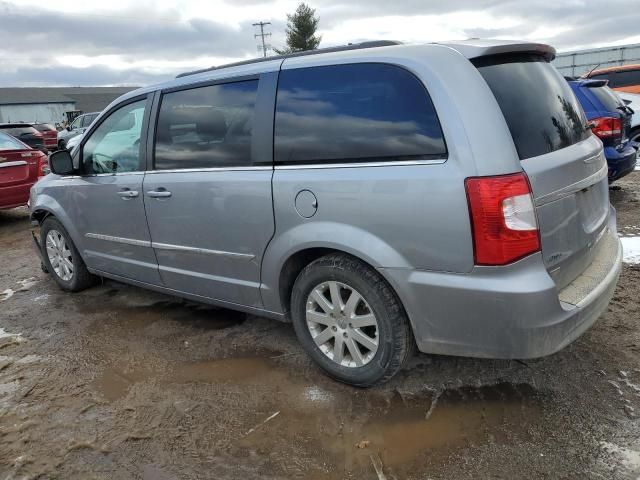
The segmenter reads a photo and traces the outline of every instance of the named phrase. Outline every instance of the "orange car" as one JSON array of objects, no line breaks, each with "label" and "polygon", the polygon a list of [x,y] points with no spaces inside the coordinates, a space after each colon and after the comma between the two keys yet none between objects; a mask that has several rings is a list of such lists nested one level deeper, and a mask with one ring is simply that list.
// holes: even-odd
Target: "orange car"
[{"label": "orange car", "polygon": [[635,64],[631,65],[618,66],[594,70],[584,77],[588,78],[595,79],[609,80],[608,86],[615,90],[638,94],[640,94],[640,64]]}]

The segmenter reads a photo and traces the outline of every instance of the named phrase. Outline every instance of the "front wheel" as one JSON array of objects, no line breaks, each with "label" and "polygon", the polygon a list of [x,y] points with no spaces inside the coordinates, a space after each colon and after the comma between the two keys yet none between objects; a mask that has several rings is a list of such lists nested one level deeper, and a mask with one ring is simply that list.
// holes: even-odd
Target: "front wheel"
[{"label": "front wheel", "polygon": [[331,254],[316,260],[303,269],[294,284],[291,302],[292,319],[297,336],[303,347],[316,363],[331,376],[339,381],[361,387],[368,387],[388,380],[400,370],[413,351],[414,341],[406,313],[395,293],[386,282],[374,269],[352,257],[340,254]]},{"label": "front wheel", "polygon": [[95,279],[88,271],[84,262],[66,230],[58,220],[52,217],[47,217],[41,226],[41,242],[43,253],[44,266],[62,290],[76,292],[87,288],[93,284]]}]

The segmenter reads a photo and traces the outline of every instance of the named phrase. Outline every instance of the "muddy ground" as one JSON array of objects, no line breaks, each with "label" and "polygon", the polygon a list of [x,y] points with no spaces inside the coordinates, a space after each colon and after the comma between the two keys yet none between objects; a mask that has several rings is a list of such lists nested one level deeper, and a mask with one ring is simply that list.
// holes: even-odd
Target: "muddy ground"
[{"label": "muddy ground", "polygon": [[[587,334],[558,354],[536,361],[498,361],[419,355],[391,383],[369,390],[359,390],[330,381],[304,355],[289,324],[202,306],[110,281],[79,294],[65,294],[40,270],[29,239],[30,226],[26,209],[0,212],[0,292],[11,289],[0,295],[0,478],[119,479],[251,479],[294,478],[317,479],[386,479],[571,478],[622,479],[640,476],[640,266],[625,265],[616,294],[607,312]],[[611,192],[622,233],[640,235],[640,172],[633,173]]]}]

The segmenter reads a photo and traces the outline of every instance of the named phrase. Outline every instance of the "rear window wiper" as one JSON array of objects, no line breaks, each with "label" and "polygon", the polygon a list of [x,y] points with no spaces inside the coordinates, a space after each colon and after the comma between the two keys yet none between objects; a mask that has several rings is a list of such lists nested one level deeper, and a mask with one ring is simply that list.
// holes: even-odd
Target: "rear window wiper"
[{"label": "rear window wiper", "polygon": [[630,107],[626,105],[621,105],[617,107],[616,108],[624,112],[632,115],[635,114],[635,111]]}]

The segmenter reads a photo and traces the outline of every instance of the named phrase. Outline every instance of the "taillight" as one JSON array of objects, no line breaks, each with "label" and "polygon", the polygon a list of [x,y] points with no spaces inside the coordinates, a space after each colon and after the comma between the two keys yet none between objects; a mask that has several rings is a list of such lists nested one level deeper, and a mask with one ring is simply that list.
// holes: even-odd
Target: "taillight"
[{"label": "taillight", "polygon": [[38,160],[38,177],[46,176],[50,173],[50,169],[48,159],[46,155],[42,154],[41,154]]},{"label": "taillight", "polygon": [[591,128],[594,134],[600,138],[605,139],[621,135],[623,126],[621,118],[609,117],[599,117],[591,120]]},{"label": "taillight", "polygon": [[487,177],[473,177],[465,179],[465,185],[470,212],[473,235],[475,264],[480,265],[504,265],[515,261],[540,250],[539,232],[530,185],[524,172],[510,175]]}]

